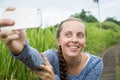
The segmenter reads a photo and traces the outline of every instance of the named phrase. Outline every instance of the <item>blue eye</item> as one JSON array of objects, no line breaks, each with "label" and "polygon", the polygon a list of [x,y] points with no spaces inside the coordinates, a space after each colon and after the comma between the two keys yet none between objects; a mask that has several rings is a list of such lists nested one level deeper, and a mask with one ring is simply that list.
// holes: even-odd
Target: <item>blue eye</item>
[{"label": "blue eye", "polygon": [[80,33],[77,34],[78,39],[79,38],[83,38],[84,36],[84,34],[80,32]]},{"label": "blue eye", "polygon": [[66,38],[67,37],[71,37],[72,34],[69,32],[70,33],[65,33]]}]

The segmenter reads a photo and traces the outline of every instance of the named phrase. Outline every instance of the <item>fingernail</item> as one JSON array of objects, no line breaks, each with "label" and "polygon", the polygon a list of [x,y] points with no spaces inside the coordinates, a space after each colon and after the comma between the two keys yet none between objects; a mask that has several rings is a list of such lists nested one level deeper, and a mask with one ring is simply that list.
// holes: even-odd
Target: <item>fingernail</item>
[{"label": "fingernail", "polygon": [[16,23],[12,20],[8,20],[9,25],[14,25]]}]

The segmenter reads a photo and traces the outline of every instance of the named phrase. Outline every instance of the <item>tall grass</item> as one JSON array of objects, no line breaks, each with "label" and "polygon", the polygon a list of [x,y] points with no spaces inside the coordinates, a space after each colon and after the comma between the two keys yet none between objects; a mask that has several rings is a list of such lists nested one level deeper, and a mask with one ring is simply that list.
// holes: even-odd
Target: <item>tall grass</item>
[{"label": "tall grass", "polygon": [[31,45],[32,46],[41,52],[45,51],[46,50],[51,48],[52,49],[56,49],[56,44],[55,33],[55,29],[53,28],[54,29],[50,28],[51,29],[47,28],[45,29],[31,29],[27,30],[27,32],[28,40]]},{"label": "tall grass", "polygon": [[34,80],[30,78],[32,75],[29,75],[32,73],[30,71],[25,68],[26,67],[22,65],[21,62],[20,62],[17,60],[13,59],[9,53],[10,53],[6,47],[5,45],[0,42],[1,46],[0,44],[0,65],[1,63],[0,68],[0,80]]},{"label": "tall grass", "polygon": [[[87,34],[87,40],[86,45],[87,43],[86,51],[87,51],[93,54],[98,55],[107,48],[115,44],[117,44],[117,43],[120,39],[120,31],[119,31],[120,29],[116,32],[111,29],[99,29],[97,26],[96,28],[97,24],[98,23],[88,23],[90,24],[86,24]],[[9,51],[4,44],[0,41],[0,65],[1,63],[0,70],[0,80],[39,80],[39,78],[32,73],[24,66],[23,65],[20,61],[13,59],[9,53]],[[30,29],[26,30],[26,32],[27,38],[31,46],[35,48],[40,52],[42,52],[48,49],[55,49],[57,48],[55,36],[56,34],[56,27],[53,26],[53,27],[42,29],[41,28],[37,29]]]},{"label": "tall grass", "polygon": [[[113,45],[118,43],[120,38],[120,31],[116,32],[111,29],[98,29],[100,28],[96,26],[99,24],[91,23],[90,24],[86,24],[87,34],[87,40],[86,44],[87,44],[86,50],[93,54],[98,55],[100,54],[98,53],[100,53],[109,47]],[[118,30],[120,30],[120,26],[119,29],[117,26]],[[115,27],[116,29],[116,26],[112,26]]]},{"label": "tall grass", "polygon": [[119,56],[120,50],[117,50],[115,56],[116,54],[116,76],[117,80],[120,80],[120,61]]},{"label": "tall grass", "polygon": [[120,80],[120,66],[116,66],[116,71],[117,79]]}]

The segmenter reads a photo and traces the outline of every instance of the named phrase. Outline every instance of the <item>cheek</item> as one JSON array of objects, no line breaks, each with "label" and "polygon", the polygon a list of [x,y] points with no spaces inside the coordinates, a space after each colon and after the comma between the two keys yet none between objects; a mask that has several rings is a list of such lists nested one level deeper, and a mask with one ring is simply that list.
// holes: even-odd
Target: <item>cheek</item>
[{"label": "cheek", "polygon": [[86,45],[86,41],[87,40],[83,39],[81,41],[80,39],[80,43],[84,48]]},{"label": "cheek", "polygon": [[68,43],[69,41],[69,40],[65,38],[61,38],[60,40],[59,38],[58,44],[60,45],[64,45]]}]

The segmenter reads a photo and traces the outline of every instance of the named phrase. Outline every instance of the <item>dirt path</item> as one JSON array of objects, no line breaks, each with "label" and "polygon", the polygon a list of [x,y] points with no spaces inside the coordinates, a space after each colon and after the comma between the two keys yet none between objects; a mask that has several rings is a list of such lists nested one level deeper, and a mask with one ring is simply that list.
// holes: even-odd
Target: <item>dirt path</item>
[{"label": "dirt path", "polygon": [[106,51],[100,56],[103,57],[104,66],[103,73],[101,77],[101,80],[120,80],[120,79],[117,79],[116,72],[116,65],[119,65],[120,67],[120,44],[116,45],[112,47]]}]

